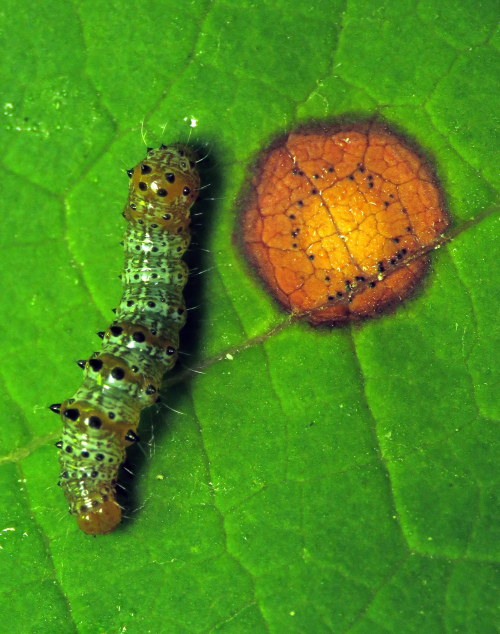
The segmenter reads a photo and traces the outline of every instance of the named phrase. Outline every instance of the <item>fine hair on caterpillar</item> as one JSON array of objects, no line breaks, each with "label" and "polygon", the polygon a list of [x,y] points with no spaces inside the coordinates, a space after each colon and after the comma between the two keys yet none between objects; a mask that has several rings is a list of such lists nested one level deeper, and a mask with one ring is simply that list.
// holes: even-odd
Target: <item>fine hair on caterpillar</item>
[{"label": "fine hair on caterpillar", "polygon": [[123,294],[115,313],[115,319],[106,330],[97,333],[103,340],[101,350],[87,359],[78,362],[84,373],[83,383],[72,397],[49,408],[60,415],[63,423],[62,439],[57,443],[61,467],[60,484],[68,500],[71,514],[76,516],[78,525],[85,532],[93,535],[110,533],[121,522],[122,510],[116,499],[118,470],[124,461],[126,448],[139,440],[137,432],[141,410],[157,402],[162,375],[174,366],[178,356],[179,332],[186,320],[186,309],[183,297],[183,290],[188,278],[188,269],[182,258],[190,242],[190,209],[198,195],[200,182],[196,165],[197,157],[191,149],[180,144],[149,148],[146,157],[127,173],[130,179],[128,200],[123,211],[127,224],[124,237],[125,264],[122,276]]}]

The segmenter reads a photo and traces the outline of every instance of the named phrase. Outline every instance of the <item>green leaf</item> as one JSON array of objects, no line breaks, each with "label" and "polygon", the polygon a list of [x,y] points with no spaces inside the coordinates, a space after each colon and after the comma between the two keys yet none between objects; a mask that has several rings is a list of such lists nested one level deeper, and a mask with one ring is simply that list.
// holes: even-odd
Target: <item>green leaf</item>
[{"label": "green leaf", "polygon": [[[498,136],[496,2],[373,1],[253,2],[96,1],[21,3],[6,0],[3,6],[2,200],[3,300],[0,307],[4,338],[1,380],[4,425],[0,440],[0,576],[0,612],[8,632],[315,632],[494,632],[498,577],[498,471],[498,446],[494,423],[498,416],[498,284],[494,252],[498,226],[496,179]],[[342,329],[315,329],[284,316],[249,269],[236,243],[240,193],[256,155],[274,136],[311,119],[330,119],[345,113],[379,114],[403,129],[434,157],[451,212],[454,237],[432,256],[433,267],[421,290],[392,315]],[[128,518],[114,534],[94,539],[79,532],[59,488],[55,443],[60,433],[59,421],[45,407],[72,395],[81,377],[73,360],[87,356],[100,343],[93,333],[105,327],[120,296],[122,210],[128,185],[124,170],[142,159],[146,145],[186,139],[209,155],[202,165],[205,188],[197,209],[188,301],[193,308],[181,338],[187,355],[164,385],[164,407],[146,412],[141,423],[142,450],[130,451]]]}]

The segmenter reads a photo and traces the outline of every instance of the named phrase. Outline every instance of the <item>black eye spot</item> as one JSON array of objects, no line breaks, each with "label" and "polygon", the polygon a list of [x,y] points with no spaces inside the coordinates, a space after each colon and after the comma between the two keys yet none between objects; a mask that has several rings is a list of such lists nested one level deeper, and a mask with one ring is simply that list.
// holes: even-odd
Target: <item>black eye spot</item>
[{"label": "black eye spot", "polygon": [[157,191],[157,195],[161,197],[166,197],[168,193],[167,190],[163,188],[159,188]]},{"label": "black eye spot", "polygon": [[167,213],[162,216],[163,221],[164,220],[170,220],[172,216],[170,215],[172,214]]},{"label": "black eye spot", "polygon": [[65,447],[65,451],[68,453],[72,453],[72,447],[68,445],[68,446]]},{"label": "black eye spot", "polygon": [[142,191],[146,191],[148,188],[147,184],[145,182],[141,181],[140,181],[138,185],[140,190]]},{"label": "black eye spot", "polygon": [[139,342],[144,342],[146,338],[144,334],[145,333],[139,332],[141,331],[137,331],[135,332],[134,332],[132,337],[134,341]]},{"label": "black eye spot", "polygon": [[98,453],[95,455],[95,459],[98,461],[100,461],[104,460],[104,455],[100,453]]},{"label": "black eye spot", "polygon": [[79,410],[75,408],[68,408],[63,411],[63,416],[73,421],[75,421],[79,418],[80,414]]},{"label": "black eye spot", "polygon": [[175,174],[170,172],[166,172],[168,173],[165,173],[165,177],[168,183],[173,183],[175,182]]},{"label": "black eye spot", "polygon": [[97,478],[99,474],[99,472],[98,471],[92,471],[90,475],[93,478]]},{"label": "black eye spot", "polygon": [[183,194],[186,196],[190,194],[191,190],[189,187],[184,187],[183,190]]},{"label": "black eye spot", "polygon": [[102,360],[98,359],[90,359],[88,362],[92,370],[96,372],[100,371],[102,368],[103,364]]},{"label": "black eye spot", "polygon": [[175,352],[175,348],[171,346],[167,347],[166,351],[169,356],[173,355]]},{"label": "black eye spot", "polygon": [[148,385],[150,386],[147,386],[146,391],[145,389],[146,394],[151,395],[155,393],[156,392],[156,388],[152,385]]},{"label": "black eye spot", "polygon": [[111,326],[110,329],[109,329],[112,336],[119,336],[122,334],[123,330],[123,328],[118,326]]},{"label": "black eye spot", "polygon": [[130,207],[132,210],[136,210],[137,209],[137,205],[133,203],[130,203]]},{"label": "black eye spot", "polygon": [[134,305],[134,301],[132,300],[128,300],[127,302],[127,306],[130,307]]},{"label": "black eye spot", "polygon": [[111,372],[111,376],[116,380],[121,380],[125,377],[125,373],[123,369],[119,367],[114,367]]},{"label": "black eye spot", "polygon": [[148,301],[147,304],[147,306],[151,308],[155,308],[156,307],[156,303],[153,301]]},{"label": "black eye spot", "polygon": [[84,450],[82,451],[81,452],[81,456],[84,458],[88,458],[90,454],[89,453],[88,451]]},{"label": "black eye spot", "polygon": [[148,174],[152,172],[152,168],[148,165],[147,164],[143,164],[142,166],[141,164],[141,174]]},{"label": "black eye spot", "polygon": [[95,429],[100,429],[102,425],[102,422],[100,418],[96,416],[92,416],[89,418],[88,425],[89,427]]}]

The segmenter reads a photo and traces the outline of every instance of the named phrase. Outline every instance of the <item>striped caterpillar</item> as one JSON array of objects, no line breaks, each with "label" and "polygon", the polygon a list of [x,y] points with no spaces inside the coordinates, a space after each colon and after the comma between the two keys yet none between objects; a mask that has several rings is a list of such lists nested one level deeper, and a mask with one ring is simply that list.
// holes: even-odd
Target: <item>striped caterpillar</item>
[{"label": "striped caterpillar", "polygon": [[105,331],[97,333],[103,340],[101,351],[78,363],[84,370],[83,383],[72,398],[49,408],[60,415],[63,422],[62,440],[57,443],[61,468],[60,484],[68,500],[71,514],[76,515],[78,525],[84,532],[92,535],[109,533],[121,522],[121,508],[116,500],[115,490],[119,468],[125,457],[125,449],[138,440],[137,431],[141,410],[158,400],[158,391],[163,374],[175,365],[180,331],[186,320],[186,311],[182,293],[188,277],[188,269],[182,258],[190,242],[190,209],[198,194],[199,176],[195,166],[196,157],[189,148],[179,145],[162,146],[158,149],[148,148],[147,157],[127,173],[130,178],[129,195],[123,214],[127,222],[124,239],[125,265],[122,277],[124,289],[115,319]]}]

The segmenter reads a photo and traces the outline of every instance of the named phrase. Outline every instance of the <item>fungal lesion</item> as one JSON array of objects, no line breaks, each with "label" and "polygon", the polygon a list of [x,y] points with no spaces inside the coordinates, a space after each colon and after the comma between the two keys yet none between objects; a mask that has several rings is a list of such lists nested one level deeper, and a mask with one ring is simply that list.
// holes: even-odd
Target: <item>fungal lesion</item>
[{"label": "fungal lesion", "polygon": [[[243,212],[250,217],[258,216],[262,222],[243,222],[245,244],[250,260],[280,303],[295,314],[303,314],[315,323],[326,321],[331,323],[375,315],[407,297],[425,270],[425,252],[431,248],[412,229],[412,225],[422,223],[421,200],[412,201],[412,189],[404,189],[410,173],[412,182],[421,180],[439,194],[434,178],[420,157],[399,136],[372,122],[364,122],[358,126],[306,128],[291,134],[280,143],[275,142],[258,164],[259,171],[253,178],[254,189]],[[442,219],[427,232],[437,236],[447,224],[447,213],[441,207]],[[320,245],[321,257],[313,261],[309,249],[312,243]],[[320,270],[326,258],[330,261],[332,273],[327,276]],[[312,307],[318,307],[318,316],[311,316]],[[283,221],[281,213],[286,214],[290,229]],[[276,270],[286,270],[288,274],[275,275]],[[287,292],[296,282],[298,291]],[[431,216],[431,223],[437,212],[434,206]],[[280,248],[283,255],[283,264],[279,262]],[[284,243],[277,247],[277,235]],[[296,226],[302,227],[298,236]]]}]

